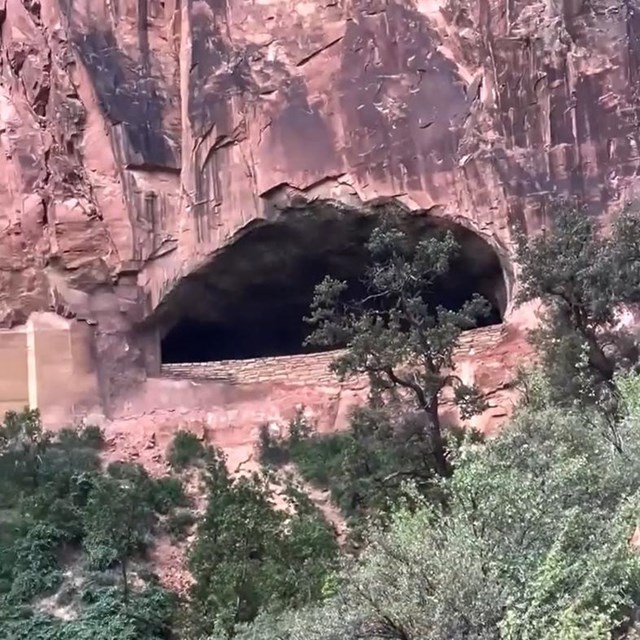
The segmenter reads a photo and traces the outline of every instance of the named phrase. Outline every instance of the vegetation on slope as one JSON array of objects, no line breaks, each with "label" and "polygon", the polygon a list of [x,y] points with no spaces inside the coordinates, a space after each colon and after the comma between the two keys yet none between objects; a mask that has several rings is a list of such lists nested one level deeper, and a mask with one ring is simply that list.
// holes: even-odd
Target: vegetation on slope
[{"label": "vegetation on slope", "polygon": [[523,409],[499,436],[483,445],[464,443],[456,454],[454,475],[441,483],[447,497],[446,506],[428,501],[410,479],[405,485],[406,499],[396,503],[388,527],[371,529],[364,553],[346,561],[336,595],[305,611],[278,616],[265,615],[238,636],[244,640],[279,638],[290,640],[339,639],[453,640],[466,638],[570,640],[588,638],[609,638],[613,632],[623,632],[631,625],[640,593],[640,556],[629,545],[640,511],[640,377],[619,379],[617,386],[626,405],[633,407],[617,425],[622,449],[610,446],[604,421],[548,404],[542,408]]},{"label": "vegetation on slope", "polygon": [[227,470],[223,456],[212,447],[202,451],[207,502],[206,510],[198,526],[197,537],[190,552],[189,565],[195,581],[191,594],[186,626],[189,637],[200,638],[212,632],[226,638],[234,636],[237,625],[253,620],[261,610],[280,611],[305,605],[321,597],[332,574],[337,567],[338,549],[332,530],[309,500],[293,487],[287,487],[285,508],[275,508],[275,497],[268,477],[262,474],[232,478]]},{"label": "vegetation on slope", "polygon": [[[320,344],[347,343],[347,350],[335,365],[340,374],[367,373],[373,385],[371,405],[355,412],[347,432],[321,437],[299,416],[281,441],[262,433],[261,450],[265,472],[232,478],[220,452],[187,433],[178,433],[167,454],[173,473],[156,480],[135,464],[100,465],[101,433],[94,429],[44,434],[35,413],[8,414],[0,430],[0,616],[3,638],[45,640],[98,639],[159,640],[599,640],[635,637],[640,599],[640,552],[637,547],[640,506],[640,378],[635,337],[616,324],[615,309],[640,297],[639,218],[631,212],[621,217],[605,237],[584,213],[560,208],[554,232],[519,244],[524,300],[542,297],[547,312],[534,338],[541,364],[523,378],[524,401],[502,433],[485,443],[476,434],[448,429],[433,412],[445,387],[453,387],[462,406],[471,412],[483,406],[477,390],[465,387],[451,372],[451,355],[463,327],[472,325],[481,300],[457,314],[428,306],[425,287],[435,282],[457,249],[448,235],[411,246],[397,229],[385,225],[372,236],[369,287],[378,304],[344,300],[342,284],[327,280],[319,287],[310,319],[315,328],[312,340]],[[186,542],[194,586],[182,600],[159,586],[145,563],[145,553],[161,529]],[[271,467],[294,463],[305,480],[327,489],[347,518],[357,544],[339,549],[329,526],[309,499],[293,486],[286,486],[285,503],[274,493]],[[190,507],[182,489],[182,477],[194,473],[201,479],[206,505],[201,515]]]},{"label": "vegetation on slope", "polygon": [[291,487],[287,491],[288,510],[275,509],[272,490],[265,475],[231,479],[220,452],[181,432],[171,445],[168,457],[180,470],[195,465],[204,482],[207,508],[197,523],[196,535],[189,554],[189,565],[196,582],[187,602],[158,585],[145,556],[160,532],[183,533],[184,519],[189,527],[197,518],[188,505],[179,475],[151,478],[139,464],[113,463],[103,470],[99,456],[103,436],[98,429],[66,430],[56,434],[43,432],[36,412],[8,413],[0,430],[0,617],[4,640],[162,640],[182,637],[199,638],[212,631],[231,637],[238,623],[250,621],[262,610],[278,611],[319,599],[336,566],[337,548],[332,531],[306,497]]},{"label": "vegetation on slope", "polygon": [[3,637],[9,640],[65,640],[128,638],[162,639],[170,637],[176,598],[136,571],[135,589],[130,565],[143,555],[161,515],[169,512],[184,499],[179,486],[169,480],[152,480],[140,466],[119,464],[102,469],[98,457],[103,438],[97,429],[65,430],[55,435],[43,432],[36,412],[8,413],[0,430],[0,612]]}]

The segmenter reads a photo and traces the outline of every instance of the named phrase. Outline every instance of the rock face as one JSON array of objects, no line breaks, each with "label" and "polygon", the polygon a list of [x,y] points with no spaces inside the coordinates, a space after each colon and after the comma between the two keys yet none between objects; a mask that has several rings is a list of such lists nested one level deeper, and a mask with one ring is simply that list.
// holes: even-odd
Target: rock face
[{"label": "rock face", "polygon": [[640,167],[640,2],[634,0],[289,0],[0,0],[1,49],[0,57],[0,325],[21,325],[33,311],[50,310],[94,325],[93,347],[106,400],[146,375],[157,337],[136,328],[141,321],[152,318],[182,278],[212,262],[221,250],[248,229],[282,218],[292,208],[330,205],[350,211],[382,202],[457,221],[481,235],[499,252],[512,289],[511,234],[516,223],[532,233],[548,219],[547,203],[551,195],[570,194],[590,204],[598,215],[616,211],[624,197],[632,197]]}]

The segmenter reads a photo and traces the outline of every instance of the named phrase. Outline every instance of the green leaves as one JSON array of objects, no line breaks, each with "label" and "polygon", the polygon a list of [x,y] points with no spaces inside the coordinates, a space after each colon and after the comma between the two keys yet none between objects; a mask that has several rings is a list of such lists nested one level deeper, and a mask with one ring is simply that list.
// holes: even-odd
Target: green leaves
[{"label": "green leaves", "polygon": [[297,612],[263,617],[241,632],[238,640],[265,640],[276,637],[291,640],[389,640],[558,640],[600,640],[625,636],[640,598],[640,556],[629,545],[640,508],[640,430],[637,413],[639,383],[635,375],[619,381],[627,414],[616,426],[621,447],[611,446],[601,416],[554,407],[521,411],[508,428],[482,446],[468,439],[459,450],[454,476],[439,483],[448,496],[445,508],[408,489],[384,528],[375,526],[360,557],[348,563],[328,601]]},{"label": "green leaves", "polygon": [[3,638],[7,640],[115,640],[166,640],[173,636],[169,625],[174,613],[176,602],[172,595],[157,587],[147,587],[140,591],[133,593],[128,605],[123,602],[120,590],[115,588],[88,589],[82,595],[82,615],[74,619],[65,621],[43,613],[34,614],[16,610],[5,612],[2,623]]},{"label": "green leaves", "polygon": [[261,610],[279,610],[304,604],[320,597],[328,574],[335,564],[337,548],[329,527],[309,502],[294,494],[289,495],[293,512],[274,509],[272,494],[266,478],[256,475],[232,480],[225,470],[221,456],[213,450],[209,452],[208,501],[206,513],[198,528],[197,538],[190,555],[190,566],[196,583],[192,591],[193,614],[191,619],[192,633],[216,633],[223,637],[232,637],[238,624],[253,620]]},{"label": "green leaves", "polygon": [[640,217],[637,212],[629,209],[615,219],[608,235],[587,212],[560,202],[554,214],[553,229],[531,239],[518,235],[518,261],[521,267],[521,284],[519,300],[523,302],[540,298],[547,307],[541,327],[532,334],[533,342],[539,350],[543,366],[549,371],[556,400],[581,403],[611,414],[617,410],[611,381],[616,371],[632,368],[639,361],[638,345],[625,329],[616,325],[616,313],[622,305],[637,303],[640,299],[640,251],[637,245],[637,235],[640,231]]},{"label": "green leaves", "polygon": [[[110,640],[117,637],[132,640],[164,640],[170,637],[170,625],[174,611],[173,598],[163,590],[138,584],[135,589],[121,586],[95,586],[96,581],[118,582],[117,578],[101,571],[113,566],[123,569],[147,543],[158,512],[168,513],[185,498],[180,483],[174,479],[152,480],[139,465],[114,464],[105,472],[101,469],[99,453],[103,441],[100,431],[94,428],[76,430],[66,429],[54,434],[43,432],[36,411],[9,415],[0,429],[0,616],[2,620],[2,637],[11,640]],[[58,610],[59,617],[47,613]]]},{"label": "green leaves", "polygon": [[[489,303],[478,295],[465,302],[459,310],[452,310],[436,305],[430,297],[443,275],[447,272],[460,248],[450,232],[424,238],[416,243],[392,222],[386,222],[373,231],[367,246],[371,259],[364,276],[365,296],[349,300],[346,283],[326,278],[316,289],[308,321],[314,328],[306,343],[322,347],[347,347],[335,360],[332,368],[343,378],[356,374],[368,374],[373,394],[380,403],[400,393],[412,399],[416,409],[424,413],[423,433],[440,475],[450,474],[438,410],[438,406],[443,390],[452,383],[453,353],[462,331],[475,327],[478,319],[489,314]],[[463,401],[465,417],[480,409],[482,403],[468,402],[470,395],[459,393],[455,396]]]},{"label": "green leaves", "polygon": [[130,557],[144,548],[155,519],[155,515],[149,503],[144,497],[143,479],[103,476],[97,478],[90,494],[85,513],[86,536],[84,544],[89,556],[89,565],[98,570],[105,570],[115,562],[124,563]]},{"label": "green leaves", "polygon": [[167,454],[167,458],[171,466],[177,470],[181,470],[187,467],[191,464],[203,458],[205,452],[202,444],[196,435],[190,432],[180,430],[176,434],[169,447]]}]

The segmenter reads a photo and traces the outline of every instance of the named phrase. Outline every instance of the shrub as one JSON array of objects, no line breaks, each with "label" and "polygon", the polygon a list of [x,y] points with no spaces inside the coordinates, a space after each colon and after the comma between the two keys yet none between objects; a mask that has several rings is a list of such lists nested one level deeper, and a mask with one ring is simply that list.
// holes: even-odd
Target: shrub
[{"label": "shrub", "polygon": [[36,524],[22,537],[17,540],[10,551],[13,558],[13,578],[9,598],[24,602],[28,601],[37,595],[52,591],[61,582],[61,572],[58,565],[57,552],[61,537],[60,532],[46,524]]},{"label": "shrub", "polygon": [[[180,482],[174,478],[154,480],[139,465],[115,463],[102,471],[98,451],[102,445],[102,434],[97,428],[64,429],[53,435],[42,430],[37,412],[26,411],[22,413],[9,413],[0,427],[0,616],[3,640],[105,640],[117,637],[129,640],[168,640],[172,635],[174,598],[165,590],[140,585],[141,571],[133,588],[125,575],[119,580],[111,573],[87,574],[82,568],[84,563],[101,570],[116,565],[126,574],[126,567],[132,555],[145,546],[159,510],[170,514],[177,504],[186,503]],[[55,606],[72,606],[76,619],[64,620],[34,611],[36,598],[55,595]],[[63,581],[69,568],[68,561],[80,558],[89,563],[73,562],[73,581]]]},{"label": "shrub", "polygon": [[[521,411],[512,424],[485,445],[464,444],[456,461],[456,472],[441,485],[448,498],[444,508],[427,500],[418,492],[396,505],[388,527],[373,529],[363,554],[347,566],[338,585],[337,594],[324,603],[296,612],[263,616],[238,634],[239,640],[266,640],[271,637],[292,640],[358,639],[461,640],[466,638],[513,640],[598,640],[621,636],[633,621],[633,612],[640,602],[640,557],[627,544],[635,528],[640,507],[640,424],[633,413],[618,421],[619,447],[612,446],[600,415],[554,408]],[[626,407],[637,407],[637,379],[619,386]]]},{"label": "shrub", "polygon": [[268,424],[262,424],[259,429],[258,452],[260,460],[263,465],[279,467],[287,463],[290,459],[288,447],[286,440],[274,437],[270,432]]},{"label": "shrub", "polygon": [[[423,493],[433,499],[440,500],[432,457],[426,455],[415,443],[421,441],[424,426],[421,414],[404,411],[400,408],[391,406],[386,408],[360,408],[353,412],[348,430],[341,433],[319,434],[299,416],[291,424],[289,436],[270,445],[272,451],[277,448],[283,458],[294,463],[305,480],[323,489],[329,489],[334,502],[350,520],[353,526],[368,516],[382,517],[404,493],[404,482],[410,478],[419,485]],[[465,438],[477,441],[482,438],[475,432],[447,428],[447,441],[451,460],[456,449]]]},{"label": "shrub", "polygon": [[174,468],[180,470],[184,469],[205,456],[205,448],[196,435],[190,432],[184,431],[178,431],[168,449],[167,456],[170,465]]},{"label": "shrub", "polygon": [[191,511],[187,509],[180,509],[170,514],[167,519],[166,526],[167,531],[172,538],[177,541],[182,541],[198,520],[195,514]]},{"label": "shrub", "polygon": [[153,503],[156,512],[162,514],[167,514],[177,507],[185,507],[189,505],[189,501],[184,491],[184,488],[179,478],[167,476],[154,480]]},{"label": "shrub", "polygon": [[190,567],[196,583],[192,590],[191,631],[196,638],[213,632],[232,638],[238,623],[252,620],[261,610],[300,606],[321,596],[326,577],[334,569],[337,558],[337,548],[331,529],[314,508],[306,501],[298,510],[294,495],[289,495],[293,508],[293,515],[273,509],[273,497],[265,479],[258,475],[233,479],[227,472],[223,456],[211,449],[206,472],[208,500],[207,510],[197,530],[197,537],[190,554]]}]

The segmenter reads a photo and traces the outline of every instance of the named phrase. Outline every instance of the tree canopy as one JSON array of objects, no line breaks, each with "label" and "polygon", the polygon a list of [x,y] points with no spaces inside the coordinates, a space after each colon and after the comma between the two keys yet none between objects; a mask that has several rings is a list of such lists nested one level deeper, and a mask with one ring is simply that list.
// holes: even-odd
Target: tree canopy
[{"label": "tree canopy", "polygon": [[619,313],[625,305],[633,306],[640,302],[640,214],[630,207],[613,220],[609,229],[604,229],[598,221],[585,210],[560,202],[554,210],[553,225],[549,230],[528,239],[522,232],[518,235],[517,258],[521,268],[519,303],[539,299],[545,304],[545,315],[540,326],[533,336],[545,368],[558,392],[558,400],[586,402],[603,410],[615,404],[613,378],[616,371],[635,366],[640,356],[635,339],[619,322]]},{"label": "tree canopy", "polygon": [[444,390],[452,386],[457,400],[466,415],[479,411],[482,404],[477,389],[466,385],[454,372],[453,352],[463,331],[475,326],[479,318],[489,313],[489,303],[479,295],[475,295],[458,309],[448,309],[434,302],[430,294],[435,286],[448,271],[452,261],[460,248],[451,232],[437,233],[414,242],[395,221],[386,221],[374,230],[367,244],[370,261],[363,278],[365,294],[352,300],[347,283],[327,277],[317,286],[308,322],[315,328],[308,339],[308,343],[323,347],[344,346],[346,351],[333,362],[333,369],[342,377],[357,374],[367,374],[373,394],[380,396],[386,393],[402,391],[411,398],[414,406],[423,416],[423,438],[420,444],[423,454],[432,456],[437,473],[443,476],[451,474],[451,467],[447,459],[446,440],[441,424],[439,410]]},{"label": "tree canopy", "polygon": [[540,410],[522,409],[512,423],[495,438],[482,445],[467,442],[460,450],[453,476],[442,481],[449,498],[445,509],[416,493],[414,500],[396,504],[390,527],[372,529],[365,552],[348,562],[339,579],[338,594],[302,611],[262,616],[238,635],[239,640],[361,640],[461,640],[471,638],[494,640],[553,640],[602,639],[625,633],[634,624],[634,609],[640,593],[640,556],[629,545],[640,507],[640,439],[638,406],[640,379],[636,376],[616,381],[625,401],[625,413],[619,425],[623,446],[618,450],[578,412],[552,406]]}]

